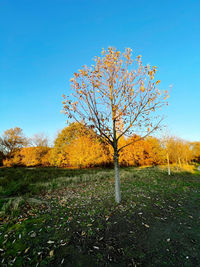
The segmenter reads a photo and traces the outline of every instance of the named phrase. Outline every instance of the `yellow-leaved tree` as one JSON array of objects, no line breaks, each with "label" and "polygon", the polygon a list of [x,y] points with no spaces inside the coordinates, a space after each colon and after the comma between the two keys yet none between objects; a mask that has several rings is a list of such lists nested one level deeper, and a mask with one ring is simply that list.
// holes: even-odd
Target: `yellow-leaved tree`
[{"label": "yellow-leaved tree", "polygon": [[58,135],[55,141],[54,147],[51,152],[51,164],[55,166],[62,167],[80,167],[82,168],[95,166],[108,164],[110,160],[109,157],[109,152],[107,147],[105,143],[101,142],[101,141],[92,129],[88,129],[87,127],[80,123],[73,123],[64,128]]},{"label": "yellow-leaved tree", "polygon": [[85,66],[77,72],[75,72],[71,82],[71,96],[67,96],[63,95],[64,99],[64,109],[69,121],[77,121],[91,128],[113,148],[113,156],[115,172],[115,199],[118,204],[121,200],[119,165],[119,152],[125,147],[138,140],[131,141],[120,147],[119,142],[122,137],[131,135],[139,131],[141,139],[158,129],[161,119],[156,111],[164,105],[168,96],[168,92],[159,90],[158,87],[160,80],[154,81],[154,76],[157,70],[155,66],[151,67],[142,65],[141,55],[133,59],[132,54],[132,50],[128,48],[122,53],[114,48],[110,48],[102,51],[102,57],[95,57],[95,63],[90,67]]},{"label": "yellow-leaved tree", "polygon": [[4,132],[2,136],[1,138],[0,136],[0,146],[6,156],[12,156],[13,153],[19,149],[28,145],[28,140],[24,135],[22,129],[18,127],[14,127],[16,128],[11,128],[5,131]]}]

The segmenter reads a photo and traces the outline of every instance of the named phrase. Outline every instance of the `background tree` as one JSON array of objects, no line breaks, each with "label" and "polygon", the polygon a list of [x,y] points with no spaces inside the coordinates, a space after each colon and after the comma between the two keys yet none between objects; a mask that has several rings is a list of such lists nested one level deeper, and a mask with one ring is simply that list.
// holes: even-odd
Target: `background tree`
[{"label": "background tree", "polygon": [[79,167],[83,168],[88,167],[100,165],[104,165],[109,163],[109,152],[105,143],[101,142],[101,141],[92,129],[89,129],[83,125],[79,123],[73,123],[64,128],[58,135],[55,141],[54,147],[51,153],[51,161],[52,165],[60,167]]},{"label": "background tree", "polygon": [[23,148],[20,150],[20,154],[22,158],[21,163],[22,165],[27,166],[49,166],[49,161],[48,159],[49,153],[51,150],[51,148],[43,146],[40,146],[36,147],[31,147]]},{"label": "background tree", "polygon": [[21,148],[12,153],[12,157],[7,157],[7,158],[3,160],[3,165],[8,167],[19,166],[28,166],[26,167],[33,166],[49,166],[50,164],[49,160],[51,149],[52,148],[44,147],[39,146],[41,147],[27,147]]},{"label": "background tree", "polygon": [[0,139],[0,145],[3,150],[4,154],[8,156],[11,155],[12,155],[12,153],[19,149],[19,148],[27,146],[28,142],[28,140],[24,135],[22,129],[18,127],[14,127],[16,128],[12,128],[5,131],[3,135]]},{"label": "background tree", "polygon": [[72,141],[68,148],[69,161],[69,165],[75,167],[83,168],[97,166],[101,165],[105,165],[108,160],[107,154],[103,145],[100,141],[99,138],[95,137],[91,138],[91,136],[87,135],[83,135],[85,136],[81,136],[75,140]]},{"label": "background tree", "polygon": [[149,152],[148,150],[148,152],[150,160],[150,164],[153,165],[157,165],[164,164],[165,162],[165,152],[161,145],[161,141],[158,139],[154,137],[149,136],[145,141],[148,145]]},{"label": "background tree", "polygon": [[81,136],[87,131],[85,127],[82,125],[78,123],[73,123],[66,127],[60,132],[55,140],[54,145],[54,147],[51,154],[51,164],[55,166],[62,167],[69,166],[68,148],[71,142]]},{"label": "background tree", "polygon": [[139,131],[141,138],[148,135],[154,131],[159,127],[161,120],[156,114],[155,111],[163,106],[167,97],[167,91],[163,92],[158,89],[158,85],[160,81],[152,82],[157,69],[155,66],[151,67],[142,65],[141,56],[138,56],[134,61],[132,58],[132,50],[127,48],[123,54],[113,48],[109,48],[102,51],[102,57],[95,57],[95,64],[90,67],[85,66],[77,72],[71,80],[71,87],[72,91],[71,98],[64,96],[64,109],[69,121],[75,120],[89,126],[94,129],[97,134],[103,138],[106,142],[112,146],[113,150],[114,165],[115,171],[115,198],[117,203],[121,202],[120,187],[119,164],[119,152],[125,147],[131,144],[131,142],[121,147],[118,146],[120,138],[131,135]]},{"label": "background tree", "polygon": [[200,142],[192,142],[190,143],[190,147],[192,154],[192,159],[196,162],[200,162]]},{"label": "background tree", "polygon": [[49,145],[48,137],[43,133],[37,133],[39,134],[35,134],[31,139],[31,144],[36,147],[48,147]]},{"label": "background tree", "polygon": [[168,166],[168,175],[172,174],[171,173],[170,168],[170,164],[175,164],[181,168],[182,166],[182,164],[188,164],[193,158],[192,149],[189,143],[189,142],[183,140],[175,136],[165,136],[162,141],[163,147],[166,154],[166,158]]},{"label": "background tree", "polygon": [[167,163],[168,169],[168,175],[171,175],[170,163],[173,163],[176,157],[174,155],[174,150],[175,142],[173,137],[169,136],[164,136],[164,137],[162,141],[163,147],[165,150]]},{"label": "background tree", "polygon": [[[132,145],[126,146],[122,151],[121,149],[120,154],[119,161],[120,165],[131,166],[157,165],[165,163],[165,152],[164,150],[161,146],[160,142],[157,138],[153,137],[150,136],[144,139],[140,139],[140,137],[135,135],[127,139],[123,138],[125,143],[123,144],[130,143],[132,140]],[[123,145],[122,144],[121,142],[123,139],[120,139],[119,146]],[[134,139],[139,141],[135,142],[134,143]]]}]

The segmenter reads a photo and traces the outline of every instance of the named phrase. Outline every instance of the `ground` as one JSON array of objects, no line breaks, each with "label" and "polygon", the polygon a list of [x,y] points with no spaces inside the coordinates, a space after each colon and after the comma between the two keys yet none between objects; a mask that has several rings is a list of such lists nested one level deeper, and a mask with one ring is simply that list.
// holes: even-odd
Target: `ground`
[{"label": "ground", "polygon": [[112,169],[71,170],[66,169],[46,168],[29,169],[25,168],[0,168],[0,193],[1,197],[0,204],[1,211],[0,232],[0,266],[7,266],[200,266],[200,172],[180,171],[175,169],[169,177],[166,168],[156,167],[148,167],[146,168],[121,168],[121,179],[122,201],[119,205],[114,202],[114,173]]}]

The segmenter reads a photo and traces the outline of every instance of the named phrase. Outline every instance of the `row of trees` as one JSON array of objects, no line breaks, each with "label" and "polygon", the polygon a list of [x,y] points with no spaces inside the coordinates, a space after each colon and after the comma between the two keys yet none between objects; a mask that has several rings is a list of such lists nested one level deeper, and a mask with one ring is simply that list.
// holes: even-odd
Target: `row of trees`
[{"label": "row of trees", "polygon": [[16,127],[6,130],[0,138],[0,165],[11,166],[19,166],[17,165],[31,166],[44,165],[45,160],[42,160],[43,156],[47,154],[50,149],[48,145],[48,138],[43,134],[36,134],[31,138],[26,137],[23,133],[23,129]]},{"label": "row of trees", "polygon": [[[88,128],[81,124],[73,123],[61,131],[55,140],[53,148],[48,146],[48,138],[42,134],[38,134],[30,139],[24,136],[22,129],[18,128],[18,127],[5,131],[0,140],[0,159],[1,165],[8,166],[46,166],[69,167],[75,167],[82,168],[98,166],[105,166],[112,165],[113,161],[113,149],[99,138],[91,128]],[[136,135],[134,135],[128,138],[120,138],[119,147],[124,147],[119,153],[119,164],[122,166],[134,166],[157,165],[171,163],[169,164],[175,163],[180,166],[183,164],[187,164],[193,161],[200,161],[200,142],[190,142],[184,141],[176,137],[163,138],[162,140],[150,136],[143,139]],[[131,143],[128,147],[125,145]]]}]

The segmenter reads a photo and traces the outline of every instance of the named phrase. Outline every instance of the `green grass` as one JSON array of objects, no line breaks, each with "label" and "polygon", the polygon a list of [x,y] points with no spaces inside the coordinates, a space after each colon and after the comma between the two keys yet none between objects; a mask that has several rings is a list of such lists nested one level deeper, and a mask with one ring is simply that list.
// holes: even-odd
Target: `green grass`
[{"label": "green grass", "polygon": [[112,169],[73,170],[48,168],[29,169],[21,168],[0,168],[0,178],[1,193],[0,209],[10,197],[23,196],[24,201],[14,213],[9,210],[2,218],[0,222],[0,266],[55,266],[200,266],[200,172],[183,172],[174,171],[171,176],[167,176],[167,170],[152,166],[151,168],[121,168],[121,179],[122,201],[118,206],[114,200],[114,173]]},{"label": "green grass", "polygon": [[93,180],[98,179],[100,173],[104,173],[105,177],[109,176],[112,170],[107,169],[106,171],[103,169],[70,169],[48,168],[24,168],[0,168],[0,196],[8,196],[31,195],[38,194],[38,193],[57,188],[70,184],[74,183],[78,183],[82,181]]}]

